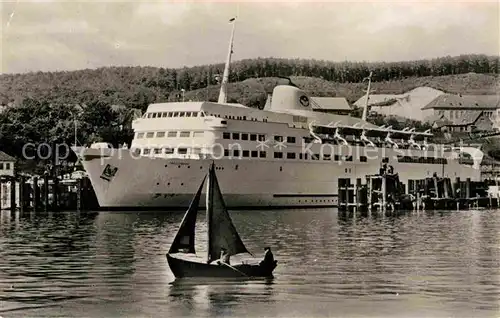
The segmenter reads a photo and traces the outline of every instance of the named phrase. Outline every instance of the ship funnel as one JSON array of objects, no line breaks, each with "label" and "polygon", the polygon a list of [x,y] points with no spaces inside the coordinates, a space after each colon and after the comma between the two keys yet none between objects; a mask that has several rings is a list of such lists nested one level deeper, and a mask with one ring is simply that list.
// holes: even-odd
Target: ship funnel
[{"label": "ship funnel", "polygon": [[312,102],[309,96],[302,90],[296,87],[287,85],[279,85],[274,88],[272,96],[272,100],[270,109],[273,111],[300,110],[312,110]]}]

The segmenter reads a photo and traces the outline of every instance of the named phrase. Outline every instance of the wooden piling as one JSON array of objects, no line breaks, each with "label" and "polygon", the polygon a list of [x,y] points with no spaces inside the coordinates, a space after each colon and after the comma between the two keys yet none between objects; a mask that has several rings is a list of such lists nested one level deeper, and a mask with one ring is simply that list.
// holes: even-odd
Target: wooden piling
[{"label": "wooden piling", "polygon": [[77,196],[76,209],[77,211],[81,211],[83,207],[82,204],[83,201],[82,198],[84,183],[84,179],[78,179],[77,186]]},{"label": "wooden piling", "polygon": [[466,199],[470,199],[471,197],[471,178],[467,178],[466,181],[466,189],[465,193],[466,193],[465,197]]},{"label": "wooden piling", "polygon": [[33,177],[33,200],[32,202],[33,210],[36,211],[40,208],[40,189],[38,185],[38,177]]},{"label": "wooden piling", "polygon": [[43,187],[44,209],[45,212],[48,212],[49,208],[49,183],[48,179],[49,179],[47,174],[45,174],[43,178]]},{"label": "wooden piling", "polygon": [[60,205],[59,198],[59,181],[56,175],[53,179],[53,198],[52,211],[54,211],[54,212],[59,210],[59,203]]},{"label": "wooden piling", "polygon": [[10,188],[10,209],[11,211],[15,211],[16,209],[16,182],[14,178],[11,179]]},{"label": "wooden piling", "polygon": [[25,208],[26,208],[25,204],[26,188],[25,186],[26,180],[25,176],[20,176],[19,187],[19,208],[20,212],[24,212]]}]

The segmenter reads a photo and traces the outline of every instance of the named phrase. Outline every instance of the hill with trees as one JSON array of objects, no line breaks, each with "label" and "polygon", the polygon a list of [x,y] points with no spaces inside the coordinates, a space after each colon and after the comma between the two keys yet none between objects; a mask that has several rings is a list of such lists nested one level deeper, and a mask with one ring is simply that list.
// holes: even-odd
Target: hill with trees
[{"label": "hill with trees", "polygon": [[[0,74],[0,105],[7,105],[0,114],[0,149],[21,159],[23,145],[30,143],[73,143],[74,135],[73,122],[78,120],[78,140],[83,144],[103,140],[110,141],[116,146],[125,142],[129,143],[132,137],[130,125],[137,108],[144,111],[150,103],[182,100],[181,90],[185,90],[184,100],[217,100],[220,86],[218,82],[223,70],[223,64],[174,69],[147,67],[111,67],[62,72],[36,72],[21,74]],[[366,83],[362,80],[373,71],[372,88],[374,93],[399,94],[420,86],[432,87],[446,92],[468,94],[498,94],[499,57],[482,55],[462,55],[428,60],[388,63],[338,62],[298,59],[263,58],[243,60],[232,63],[228,88],[228,101],[241,103],[250,107],[263,107],[267,97],[276,85],[287,83],[280,76],[290,77],[295,84],[313,96],[344,96],[352,103],[364,94]],[[21,162],[33,168],[46,162],[39,159]],[[378,116],[372,119],[376,123],[392,120],[391,124],[398,125],[394,120]]]}]

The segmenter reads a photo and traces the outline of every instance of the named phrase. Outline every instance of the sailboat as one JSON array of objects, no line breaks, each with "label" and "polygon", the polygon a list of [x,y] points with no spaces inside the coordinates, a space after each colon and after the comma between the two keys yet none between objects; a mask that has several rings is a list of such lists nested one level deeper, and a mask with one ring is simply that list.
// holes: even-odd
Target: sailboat
[{"label": "sailboat", "polygon": [[270,264],[238,264],[233,266],[224,262],[218,261],[221,250],[225,249],[228,256],[244,253],[252,254],[248,251],[238,233],[228,213],[218,182],[215,171],[214,162],[209,168],[206,195],[206,207],[207,233],[208,237],[207,244],[207,255],[206,262],[196,261],[185,259],[182,254],[195,254],[195,227],[202,189],[208,176],[204,177],[181,222],[178,231],[166,256],[170,268],[176,278],[193,277],[252,278],[258,277],[267,278],[272,277],[272,273],[278,264],[275,260]]}]

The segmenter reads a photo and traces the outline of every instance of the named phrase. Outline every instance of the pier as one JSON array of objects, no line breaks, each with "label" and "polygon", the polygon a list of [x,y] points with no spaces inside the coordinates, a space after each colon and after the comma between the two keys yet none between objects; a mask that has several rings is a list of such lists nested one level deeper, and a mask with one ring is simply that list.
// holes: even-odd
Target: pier
[{"label": "pier", "polygon": [[374,175],[366,175],[365,182],[360,178],[356,179],[354,183],[348,178],[338,178],[338,207],[340,212],[354,212],[358,211],[363,213],[382,212],[388,212],[400,210],[440,210],[480,208],[499,208],[499,198],[488,193],[488,185],[484,182],[472,182],[469,177],[464,181],[457,178],[453,181],[449,178],[433,177],[422,179],[408,180],[408,186],[399,181],[397,174],[376,174]]},{"label": "pier", "polygon": [[39,211],[86,211],[98,208],[97,200],[89,179],[85,177],[77,179],[61,179],[57,177],[51,177],[48,175],[28,177],[30,176],[19,175],[14,177],[4,175],[0,177],[0,210]]}]

